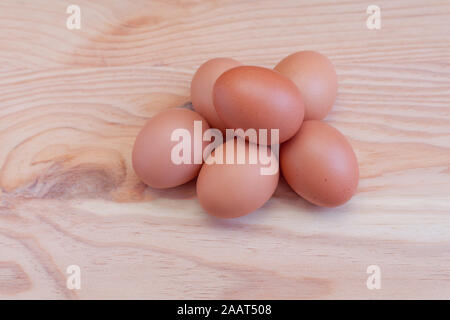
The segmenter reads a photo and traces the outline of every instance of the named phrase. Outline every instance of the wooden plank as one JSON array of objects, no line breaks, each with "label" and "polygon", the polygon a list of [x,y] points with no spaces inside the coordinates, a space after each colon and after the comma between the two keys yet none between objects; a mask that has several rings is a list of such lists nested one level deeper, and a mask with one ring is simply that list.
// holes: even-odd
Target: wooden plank
[{"label": "wooden plank", "polygon": [[[66,29],[68,1],[23,1],[5,0],[0,5],[0,299],[43,298],[375,298],[450,298],[450,26],[450,3],[446,1],[380,1],[382,24],[380,30],[367,30],[367,2],[296,1],[96,1],[76,0],[82,11],[81,30]],[[136,177],[130,165],[130,154],[135,135],[149,117],[160,110],[189,102],[189,82],[198,65],[212,57],[228,55],[245,63],[271,67],[285,55],[303,49],[317,50],[329,56],[335,64],[339,80],[339,97],[327,120],[348,137],[358,156],[361,178],[357,194],[347,205],[334,209],[317,208],[297,197],[282,180],[274,196],[263,208],[248,216],[228,222],[206,216],[195,197],[195,182],[165,192],[146,188]],[[366,284],[368,265],[379,265],[382,275],[382,289],[369,291]],[[71,265],[81,266],[81,290],[68,290],[66,268]]]}]

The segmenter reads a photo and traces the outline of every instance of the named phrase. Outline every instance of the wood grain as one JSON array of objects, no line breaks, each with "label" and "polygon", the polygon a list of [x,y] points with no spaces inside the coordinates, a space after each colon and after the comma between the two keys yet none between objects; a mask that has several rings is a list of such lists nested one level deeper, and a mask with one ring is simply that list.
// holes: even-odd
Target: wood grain
[{"label": "wood grain", "polygon": [[[450,298],[450,24],[450,1],[376,1],[381,10],[382,29],[369,31],[365,26],[367,1],[171,1],[49,0],[27,1],[3,0],[0,5],[0,299],[47,298],[68,299],[129,298],[281,298],[292,299],[339,298]],[[130,165],[130,152],[135,136],[147,119],[160,110],[189,102],[189,86],[192,75],[202,62],[216,56],[229,56],[245,63],[271,67],[287,54],[304,49],[317,50],[332,58],[339,77],[339,97],[327,120],[348,137],[358,156],[361,178],[357,194],[347,205],[334,209],[317,208],[296,197],[283,180],[273,197],[264,207],[249,216],[226,222],[206,216],[195,197],[195,182],[170,190],[160,191],[145,187],[136,177]],[[66,29],[66,7],[75,2],[82,10],[82,30]],[[382,290],[366,289],[366,267],[378,264],[382,273]],[[80,265],[82,290],[68,290],[66,268],[70,265]]]}]

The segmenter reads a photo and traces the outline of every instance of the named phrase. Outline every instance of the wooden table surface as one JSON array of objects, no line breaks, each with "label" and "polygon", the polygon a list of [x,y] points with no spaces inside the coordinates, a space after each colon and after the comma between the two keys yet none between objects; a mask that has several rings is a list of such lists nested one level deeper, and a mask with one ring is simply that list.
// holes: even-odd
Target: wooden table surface
[{"label": "wooden table surface", "polygon": [[[364,298],[450,298],[450,1],[265,1],[23,0],[1,0],[0,13],[0,299],[45,298],[175,298],[236,299],[245,298],[305,299]],[[195,196],[195,182],[167,191],[149,189],[137,180],[129,161],[134,138],[146,120],[160,110],[189,102],[190,80],[199,64],[216,56],[232,57],[245,63],[272,67],[287,54],[306,49],[321,51],[334,62],[339,78],[339,96],[327,121],[347,135],[358,157],[361,177],[357,193],[348,204],[334,209],[317,208],[300,199],[282,180],[273,198],[261,209],[248,216],[226,222],[204,214]],[[81,30],[69,30],[66,26],[68,4],[77,4],[81,9]],[[366,9],[371,3],[381,8],[381,30],[368,30]],[[380,266],[382,288],[370,290],[366,285],[368,265]],[[80,266],[81,290],[67,288],[68,266]]]}]

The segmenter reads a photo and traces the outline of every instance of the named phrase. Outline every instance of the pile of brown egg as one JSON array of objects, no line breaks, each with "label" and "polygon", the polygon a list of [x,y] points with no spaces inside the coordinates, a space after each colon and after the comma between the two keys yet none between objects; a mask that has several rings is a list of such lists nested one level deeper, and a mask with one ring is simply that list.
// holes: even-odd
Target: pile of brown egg
[{"label": "pile of brown egg", "polygon": [[218,58],[210,60],[201,65],[193,77],[191,85],[191,99],[195,111],[184,108],[167,109],[151,118],[136,138],[132,156],[133,167],[138,177],[147,185],[154,188],[172,188],[183,184],[197,177],[197,195],[202,208],[211,215],[222,218],[234,218],[248,214],[263,206],[273,194],[278,184],[280,172],[290,186],[297,194],[315,205],[330,207],[338,206],[348,201],[356,191],[359,177],[358,163],[354,151],[346,139],[337,129],[322,121],[333,107],[337,92],[337,77],[333,66],[329,59],[319,53],[311,51],[301,51],[288,56],[278,63],[273,70],[256,66],[245,66],[231,58]]}]

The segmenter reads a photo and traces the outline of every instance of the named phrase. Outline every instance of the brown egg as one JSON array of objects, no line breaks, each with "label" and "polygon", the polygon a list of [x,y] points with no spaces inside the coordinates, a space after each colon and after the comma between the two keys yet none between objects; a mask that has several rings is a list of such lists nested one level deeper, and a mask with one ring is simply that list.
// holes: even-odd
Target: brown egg
[{"label": "brown egg", "polygon": [[[221,218],[236,218],[251,213],[265,204],[270,198],[276,189],[279,177],[278,160],[268,146],[260,146],[246,142],[241,139],[231,139],[226,142],[215,149],[206,161],[201,170],[197,180],[197,193],[199,201],[205,211],[214,216]],[[234,163],[226,162],[226,158],[227,150],[234,150],[234,155],[229,158],[234,159]],[[268,157],[256,156],[253,162],[250,162],[250,153],[256,154],[261,151]],[[238,163],[237,154],[245,155],[245,160],[243,164]],[[218,159],[223,159],[222,164],[216,163],[212,163],[214,156]],[[241,142],[242,150],[238,145],[237,141]],[[245,149],[245,154],[241,152]]]},{"label": "brown egg", "polygon": [[[201,149],[200,155],[194,151],[194,121],[200,121],[202,129],[197,135],[201,135],[199,141],[202,141],[203,132],[209,128],[207,122],[197,113],[187,109],[178,108],[174,108],[163,111],[151,118],[137,136],[132,153],[132,163],[134,170],[139,178],[146,184],[155,188],[168,188],[177,186],[185,183],[197,176],[201,167],[202,159],[202,153],[207,144],[204,142],[199,145]],[[172,152],[174,147],[185,141],[182,138],[171,140],[171,137],[175,129],[186,129],[182,132],[189,133],[192,139],[190,142],[190,148],[185,148],[190,151],[190,157],[186,157],[187,163],[176,164],[173,160]],[[175,155],[184,155],[181,151]]]},{"label": "brown egg", "polygon": [[331,62],[328,58],[317,52],[311,51],[301,51],[290,55],[285,58],[276,65],[274,69],[293,80],[301,91],[305,107],[305,120],[320,120],[326,117],[333,105],[335,101],[337,93],[337,78],[335,70]]},{"label": "brown egg", "polygon": [[225,125],[222,120],[218,116],[213,104],[213,100],[212,96],[213,86],[218,77],[224,72],[241,64],[239,62],[229,58],[216,58],[207,61],[200,66],[194,75],[191,84],[191,98],[195,111],[203,116],[213,128],[217,128],[221,130],[225,130]]},{"label": "brown egg", "polygon": [[251,66],[239,66],[224,72],[216,81],[213,91],[213,101],[218,114],[228,128],[256,129],[254,130],[265,129],[270,133],[270,129],[278,129],[280,142],[286,141],[298,131],[303,120],[304,108],[300,91],[291,80],[277,72],[266,68]]},{"label": "brown egg", "polygon": [[340,205],[348,201],[356,191],[359,177],[359,172],[357,160],[354,151],[344,136],[335,128],[323,122],[315,120],[304,121],[298,133],[290,140],[280,147],[280,161],[281,171],[287,182],[297,194],[312,203],[321,206],[332,207]]}]

